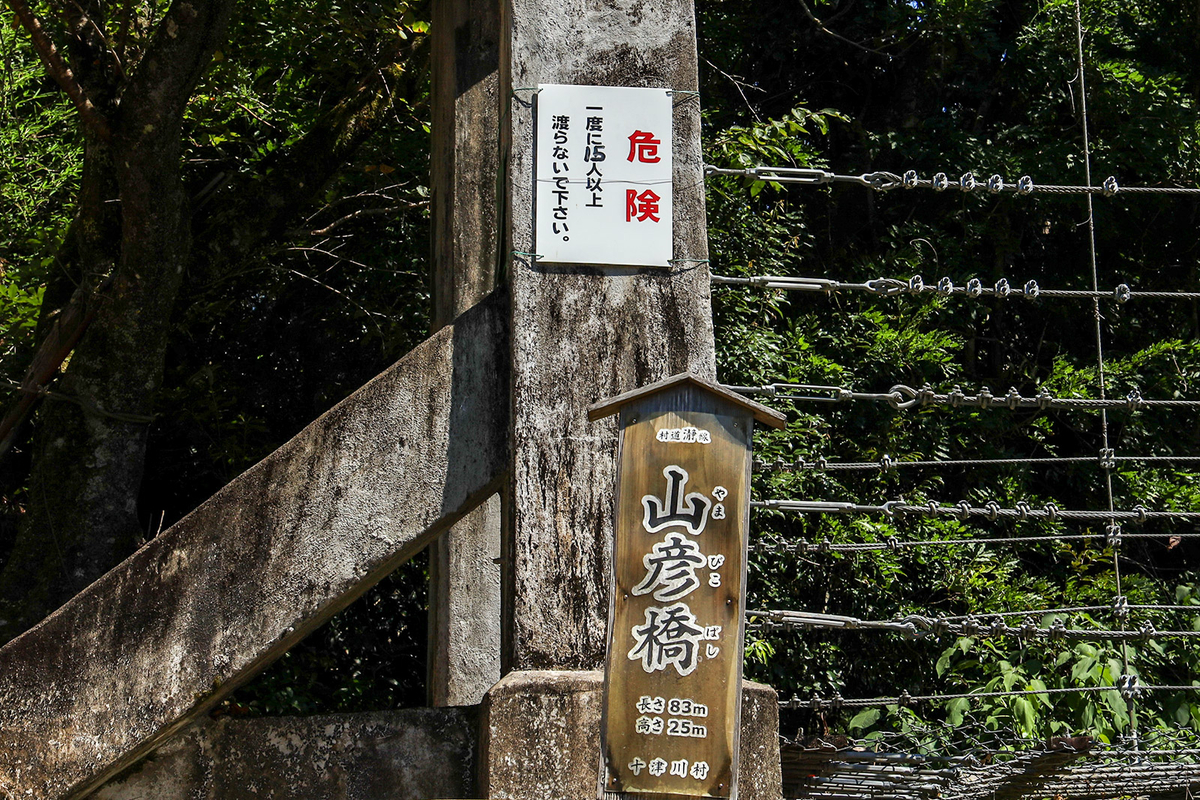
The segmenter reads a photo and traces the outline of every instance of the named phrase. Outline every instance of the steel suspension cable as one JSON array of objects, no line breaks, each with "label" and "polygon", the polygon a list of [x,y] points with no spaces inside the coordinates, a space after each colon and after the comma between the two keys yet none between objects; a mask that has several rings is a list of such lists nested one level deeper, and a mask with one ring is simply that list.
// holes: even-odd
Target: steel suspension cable
[{"label": "steel suspension cable", "polygon": [[785,276],[734,276],[714,275],[710,278],[714,284],[747,286],[788,291],[833,293],[851,291],[864,292],[883,297],[910,295],[964,296],[972,299],[987,297],[1003,299],[1018,298],[1033,300],[1044,298],[1109,300],[1121,304],[1132,300],[1155,299],[1200,300],[1200,292],[1172,291],[1147,291],[1133,290],[1125,283],[1118,284],[1112,291],[1102,291],[1095,287],[1089,290],[1042,289],[1035,280],[1028,280],[1019,288],[1003,277],[992,286],[985,286],[979,278],[971,278],[964,284],[956,284],[948,277],[942,277],[934,283],[926,283],[920,274],[913,276],[907,280],[883,277],[868,280],[864,282],[852,282],[821,278]]}]

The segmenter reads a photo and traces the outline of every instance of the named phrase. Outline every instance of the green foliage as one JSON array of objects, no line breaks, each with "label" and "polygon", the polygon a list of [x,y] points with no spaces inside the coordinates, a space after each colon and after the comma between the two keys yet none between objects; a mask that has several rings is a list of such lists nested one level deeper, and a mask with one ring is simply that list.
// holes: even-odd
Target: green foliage
[{"label": "green foliage", "polygon": [[[167,527],[422,340],[428,332],[428,77],[425,56],[429,3],[400,0],[346,4],[337,0],[253,0],[238,4],[226,44],[215,56],[188,106],[184,122],[182,168],[191,208],[194,257],[177,305],[162,391],[157,395],[139,506],[147,538]],[[37,60],[24,34],[5,23],[0,33],[0,384],[19,380],[28,364],[46,287],[64,273],[56,261],[77,201],[83,144],[73,109]],[[256,713],[362,710],[424,703],[425,565],[419,558],[402,569],[240,691],[229,707]],[[308,177],[288,157],[321,122],[376,88],[380,75],[388,80],[386,93],[341,135],[352,138],[370,124],[375,134],[349,153],[311,203],[298,201],[276,177],[297,173],[299,195]],[[262,244],[232,264],[222,257],[230,232],[209,222],[231,211],[251,220],[263,209],[243,200],[257,186],[283,186],[261,205],[297,206],[285,229],[267,231]],[[158,0],[136,6],[122,54],[127,65],[135,63],[167,6]],[[21,516],[24,490],[0,484],[0,513]],[[0,518],[0,565],[9,548],[7,517]],[[56,37],[56,10],[37,8]],[[312,161],[325,157],[327,146],[310,149]]]},{"label": "green foliage", "polygon": [[[829,2],[812,5],[838,39],[770,0],[751,9],[714,1],[698,7],[707,105],[706,159],[717,166],[818,166],[853,174],[880,169],[898,172],[1030,176],[1039,184],[1083,183],[1073,2]],[[792,382],[883,392],[896,384],[951,388],[1098,397],[1094,320],[1091,303],[797,293],[717,286],[713,298],[721,380],[734,385]],[[1045,288],[1089,288],[1091,277],[1082,200],[897,190],[881,195],[857,186],[791,187],[723,177],[709,182],[708,203],[713,272],[728,275],[800,275],[859,282],[878,277],[1025,282],[1032,278]],[[1118,582],[1102,525],[965,522],[949,519],[812,516],[761,510],[751,516],[756,537],[849,542],[1092,533],[1093,540],[999,547],[948,544],[864,553],[752,554],[750,607],[803,609],[875,619],[995,613],[1014,610],[1111,605]],[[1106,641],[1023,643],[1017,637],[913,641],[871,632],[751,633],[746,674],[775,685],[783,696],[885,697],[1114,686],[1127,663],[1143,684],[1191,685],[1200,653],[1191,639],[1161,638],[1116,645]],[[1200,72],[1189,31],[1165,3],[1085,3],[1088,96],[1095,181],[1113,173],[1123,185],[1200,185],[1195,149]],[[881,403],[818,404],[775,400],[791,421],[787,430],[756,435],[757,458],[855,461],[1097,456],[1104,435],[1096,413],[925,408],[900,413]],[[1113,691],[954,699],[942,704],[823,713],[787,712],[784,725],[872,736],[886,730],[916,730],[926,719],[1040,736],[1089,731],[1109,741],[1130,726],[1200,725],[1194,695],[1154,692],[1130,705]],[[1091,464],[841,472],[766,472],[753,479],[756,497],[882,501],[1058,504],[1062,508],[1106,508],[1103,472]],[[1120,195],[1096,200],[1099,286],[1195,291],[1198,286],[1193,200]],[[1199,322],[1187,303],[1103,303],[1106,396],[1195,397]],[[1192,541],[1168,538],[1188,527],[1155,523],[1156,539],[1124,539],[1120,591],[1131,604],[1196,604],[1197,558]],[[1196,473],[1185,465],[1120,462],[1112,477],[1116,508],[1200,509]],[[1111,412],[1108,436],[1120,454],[1196,454],[1200,433],[1190,412]],[[1158,630],[1195,628],[1200,618],[1190,612],[1136,612]],[[1070,627],[1109,629],[1114,615],[1107,610],[1069,616]]]},{"label": "green foliage", "polygon": [[[55,85],[47,79],[30,46],[10,26],[0,24],[0,384],[19,380],[31,347],[32,334],[41,304],[44,278],[54,262],[52,254],[62,238],[71,213],[71,199],[78,182],[81,161],[80,142],[72,132],[72,110]],[[5,389],[0,397],[10,396]]]}]

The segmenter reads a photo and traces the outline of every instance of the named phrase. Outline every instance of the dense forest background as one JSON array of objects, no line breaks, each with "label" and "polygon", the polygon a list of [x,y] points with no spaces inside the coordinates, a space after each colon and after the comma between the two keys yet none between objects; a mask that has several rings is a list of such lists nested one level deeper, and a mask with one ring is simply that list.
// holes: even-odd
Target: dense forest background
[{"label": "dense forest background", "polygon": [[[135,313],[114,303],[93,310],[93,330],[124,331],[123,320],[155,340],[160,365],[108,363],[83,341],[30,420],[15,430],[0,463],[0,639],[15,635],[144,540],[164,528],[422,339],[428,331],[428,4],[323,0],[211,0],[212,32],[194,45],[170,123],[175,149],[127,131],[139,95],[134,66],[163,43],[167,3],[130,4],[124,11],[95,2],[33,6],[116,133],[107,138],[43,67],[11,1],[15,24],[0,26],[0,390],[7,409],[42,343],[72,306],[117,287],[169,299]],[[1079,185],[1084,177],[1074,0],[762,0],[753,4],[702,0],[697,3],[707,161],[720,167],[813,166],[851,175],[880,170]],[[1094,397],[1099,392],[1091,301],[794,294],[754,288],[713,287],[720,376],[727,384],[810,383],[886,392],[893,384]],[[710,265],[717,275],[805,275],[857,282],[879,277],[1036,282],[1044,288],[1091,288],[1083,197],[776,185],[743,177],[709,180]],[[952,545],[861,554],[755,552],[751,570],[752,607],[806,609],[872,619],[1108,605],[1116,592],[1113,551],[1098,525],[817,517],[760,510],[752,518],[756,538],[848,542],[1096,532],[1098,538],[1019,546]],[[877,632],[750,633],[746,670],[788,695],[860,697],[1115,684],[1128,662],[1146,684],[1192,685],[1198,658],[1190,639],[1040,643],[990,637],[917,641]],[[1142,0],[1086,0],[1082,9],[1094,180],[1114,175],[1122,186],[1197,186],[1200,6]],[[881,403],[823,407],[774,400],[790,412],[789,430],[757,437],[760,458],[863,461],[1099,455],[1099,416],[1078,411],[979,409],[896,411]],[[355,710],[419,704],[424,700],[424,565],[414,561],[285,657],[225,706],[232,714]],[[1106,507],[1102,469],[1096,463],[846,472],[770,470],[755,477],[757,497],[881,502],[893,500]],[[1117,690],[1088,695],[1010,697],[869,711],[786,711],[785,729],[865,735],[926,720],[1044,735],[1088,731],[1112,738],[1131,726],[1131,706]],[[1100,287],[1199,291],[1196,198],[1117,194],[1094,203]],[[1102,303],[1108,395],[1193,398],[1200,373],[1200,310],[1191,300]],[[148,281],[132,259],[138,235],[113,214],[116,203],[134,209],[143,178],[123,173],[113,155],[134,148],[176,162],[175,278]],[[1122,590],[1132,604],[1200,605],[1194,540],[1170,538],[1195,527],[1154,521],[1155,538],[1121,542]],[[1197,475],[1184,464],[1119,463],[1112,473],[1116,508],[1200,510]],[[1200,414],[1190,410],[1113,412],[1110,435],[1119,454],[1199,454]],[[104,549],[70,539],[71,522],[91,513],[71,498],[94,495],[111,441],[137,441],[141,458],[102,517],[113,539]],[[1200,699],[1192,692],[1150,693],[1136,703],[1141,726],[1200,723]],[[1158,629],[1200,629],[1196,613],[1134,612]],[[1112,627],[1111,613],[1070,616],[1071,627]]]}]

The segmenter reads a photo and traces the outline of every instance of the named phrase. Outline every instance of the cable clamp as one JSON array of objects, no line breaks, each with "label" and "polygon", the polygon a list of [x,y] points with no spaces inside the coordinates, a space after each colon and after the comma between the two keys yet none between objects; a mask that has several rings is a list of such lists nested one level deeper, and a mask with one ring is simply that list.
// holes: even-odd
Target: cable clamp
[{"label": "cable clamp", "polygon": [[924,383],[918,394],[921,406],[925,406],[934,401],[936,397],[936,395],[930,383]]},{"label": "cable clamp", "polygon": [[1128,618],[1130,610],[1127,596],[1119,595],[1113,599],[1112,609],[1114,616],[1120,619]]},{"label": "cable clamp", "polygon": [[931,183],[933,189],[938,192],[942,192],[948,188],[948,178],[946,174],[942,172],[938,172],[933,177]]},{"label": "cable clamp", "polygon": [[1105,528],[1105,536],[1106,546],[1112,547],[1116,547],[1120,546],[1122,541],[1121,534],[1121,524],[1115,521],[1111,521]]},{"label": "cable clamp", "polygon": [[886,543],[889,549],[893,552],[897,552],[899,549],[899,541],[896,536],[891,536],[887,538]]},{"label": "cable clamp", "polygon": [[969,297],[976,298],[980,296],[983,292],[982,282],[977,278],[970,278],[967,283],[966,292]]},{"label": "cable clamp", "polygon": [[884,454],[880,459],[879,463],[883,470],[889,470],[895,465],[895,461],[889,454]]},{"label": "cable clamp", "polygon": [[1148,509],[1143,505],[1139,504],[1134,506],[1132,511],[1137,514],[1136,523],[1140,525],[1146,523],[1148,516]]},{"label": "cable clamp", "polygon": [[1029,503],[1023,500],[1017,502],[1015,505],[1018,512],[1018,519],[1021,521],[1027,521],[1031,510]]},{"label": "cable clamp", "polygon": [[997,297],[1006,298],[1011,294],[1012,290],[1009,281],[1005,278],[1000,278],[996,283],[994,287],[993,292]]},{"label": "cable clamp", "polygon": [[1114,176],[1109,176],[1104,181],[1102,185],[1102,193],[1106,196],[1114,196],[1119,192],[1120,188],[1119,184]]},{"label": "cable clamp", "polygon": [[1127,700],[1140,697],[1141,691],[1138,680],[1136,675],[1123,674],[1117,677],[1116,687],[1120,692],[1123,698]]},{"label": "cable clamp", "polygon": [[918,274],[911,277],[908,283],[908,291],[915,294],[920,293],[925,289],[924,282],[922,276]]},{"label": "cable clamp", "polygon": [[1003,618],[997,616],[990,625],[990,633],[994,636],[1001,636],[1010,632],[1011,632],[1011,629],[1006,623]]},{"label": "cable clamp", "polygon": [[879,295],[889,297],[907,293],[909,286],[907,282],[892,278],[879,278],[867,281],[864,285],[869,291]]},{"label": "cable clamp", "polygon": [[1035,186],[1030,176],[1022,176],[1017,183],[1017,193],[1021,195],[1030,195],[1034,190]]},{"label": "cable clamp", "polygon": [[1131,297],[1131,289],[1127,284],[1121,283],[1114,290],[1114,300],[1119,304],[1125,304]]},{"label": "cable clamp", "polygon": [[996,174],[989,178],[987,184],[987,189],[989,193],[995,194],[1003,191],[1005,187],[1003,179],[1000,175]]},{"label": "cable clamp", "polygon": [[1042,410],[1050,409],[1054,399],[1053,395],[1049,391],[1049,390],[1043,387],[1036,396],[1037,407]]},{"label": "cable clamp", "polygon": [[968,615],[961,625],[960,630],[964,636],[972,637],[978,635],[981,629],[980,623],[974,615]]},{"label": "cable clamp", "polygon": [[964,521],[968,520],[971,514],[972,509],[968,501],[964,500],[960,500],[955,506],[957,510],[957,516],[959,520]]},{"label": "cable clamp", "polygon": [[909,189],[916,188],[918,185],[918,176],[916,170],[907,170],[902,177],[904,188]]},{"label": "cable clamp", "polygon": [[1022,397],[1015,387],[1010,387],[1004,398],[1006,407],[1012,410],[1018,409],[1023,399]]},{"label": "cable clamp", "polygon": [[1061,617],[1056,617],[1048,628],[1047,633],[1048,638],[1052,641],[1059,641],[1065,638],[1067,629],[1064,622]]},{"label": "cable clamp", "polygon": [[900,694],[897,699],[899,705],[905,707],[913,704],[913,698],[907,690],[903,690]]},{"label": "cable clamp", "polygon": [[998,518],[1000,510],[999,504],[996,501],[992,500],[986,503],[984,507],[987,511],[987,518],[993,521]]},{"label": "cable clamp", "polygon": [[1033,300],[1039,296],[1040,292],[1039,286],[1035,280],[1028,280],[1023,287],[1023,292],[1026,299]]},{"label": "cable clamp", "polygon": [[976,397],[979,408],[984,409],[989,408],[994,397],[990,392],[989,387],[983,386]]},{"label": "cable clamp", "polygon": [[973,174],[968,172],[961,176],[959,180],[959,188],[965,192],[971,192],[975,190],[977,186],[976,180]]},{"label": "cable clamp", "polygon": [[1059,517],[1059,509],[1056,504],[1048,502],[1043,507],[1048,519],[1052,523],[1057,521]]},{"label": "cable clamp", "polygon": [[1140,625],[1138,629],[1139,637],[1144,641],[1148,641],[1153,638],[1155,634],[1155,630],[1152,623],[1148,620],[1144,620]]},{"label": "cable clamp", "polygon": [[906,410],[920,403],[917,391],[903,384],[898,384],[891,387],[887,396],[887,401],[894,409],[901,410]]},{"label": "cable clamp", "polygon": [[958,385],[955,385],[948,396],[949,405],[953,408],[957,408],[961,406],[966,399],[966,396]]},{"label": "cable clamp", "polygon": [[1018,636],[1025,641],[1036,637],[1038,633],[1038,625],[1031,616],[1026,616],[1018,630]]},{"label": "cable clamp", "polygon": [[903,185],[903,181],[901,177],[893,173],[881,171],[871,173],[867,173],[859,176],[861,181],[872,188],[878,191],[888,191]]},{"label": "cable clamp", "polygon": [[1127,408],[1131,411],[1137,411],[1144,402],[1144,401],[1139,389],[1135,388],[1128,393],[1126,400]]},{"label": "cable clamp", "polygon": [[943,296],[949,296],[954,293],[955,287],[949,276],[940,278],[937,284],[937,292]]},{"label": "cable clamp", "polygon": [[1116,464],[1115,459],[1115,449],[1111,448],[1101,448],[1099,456],[1099,464],[1102,469],[1110,469],[1114,468]]}]

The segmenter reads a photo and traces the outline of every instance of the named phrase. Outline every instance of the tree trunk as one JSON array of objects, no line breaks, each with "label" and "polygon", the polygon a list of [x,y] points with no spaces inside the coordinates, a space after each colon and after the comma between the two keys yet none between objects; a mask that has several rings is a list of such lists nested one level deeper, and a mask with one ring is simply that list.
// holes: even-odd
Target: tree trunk
[{"label": "tree trunk", "polygon": [[[105,289],[94,297],[95,318],[77,347],[56,389],[56,400],[44,406],[34,437],[29,502],[12,552],[0,577],[0,643],[18,635],[130,553],[138,538],[137,503],[154,392],[160,387],[172,311],[190,254],[190,220],[180,174],[181,126],[184,107],[228,24],[234,0],[182,1],[174,3],[123,90],[121,105],[109,121],[112,142],[98,141],[94,133],[87,149],[76,236],[82,292],[87,292],[110,269],[112,276]],[[120,215],[119,246],[112,249],[105,231],[106,182],[115,180]]]}]

